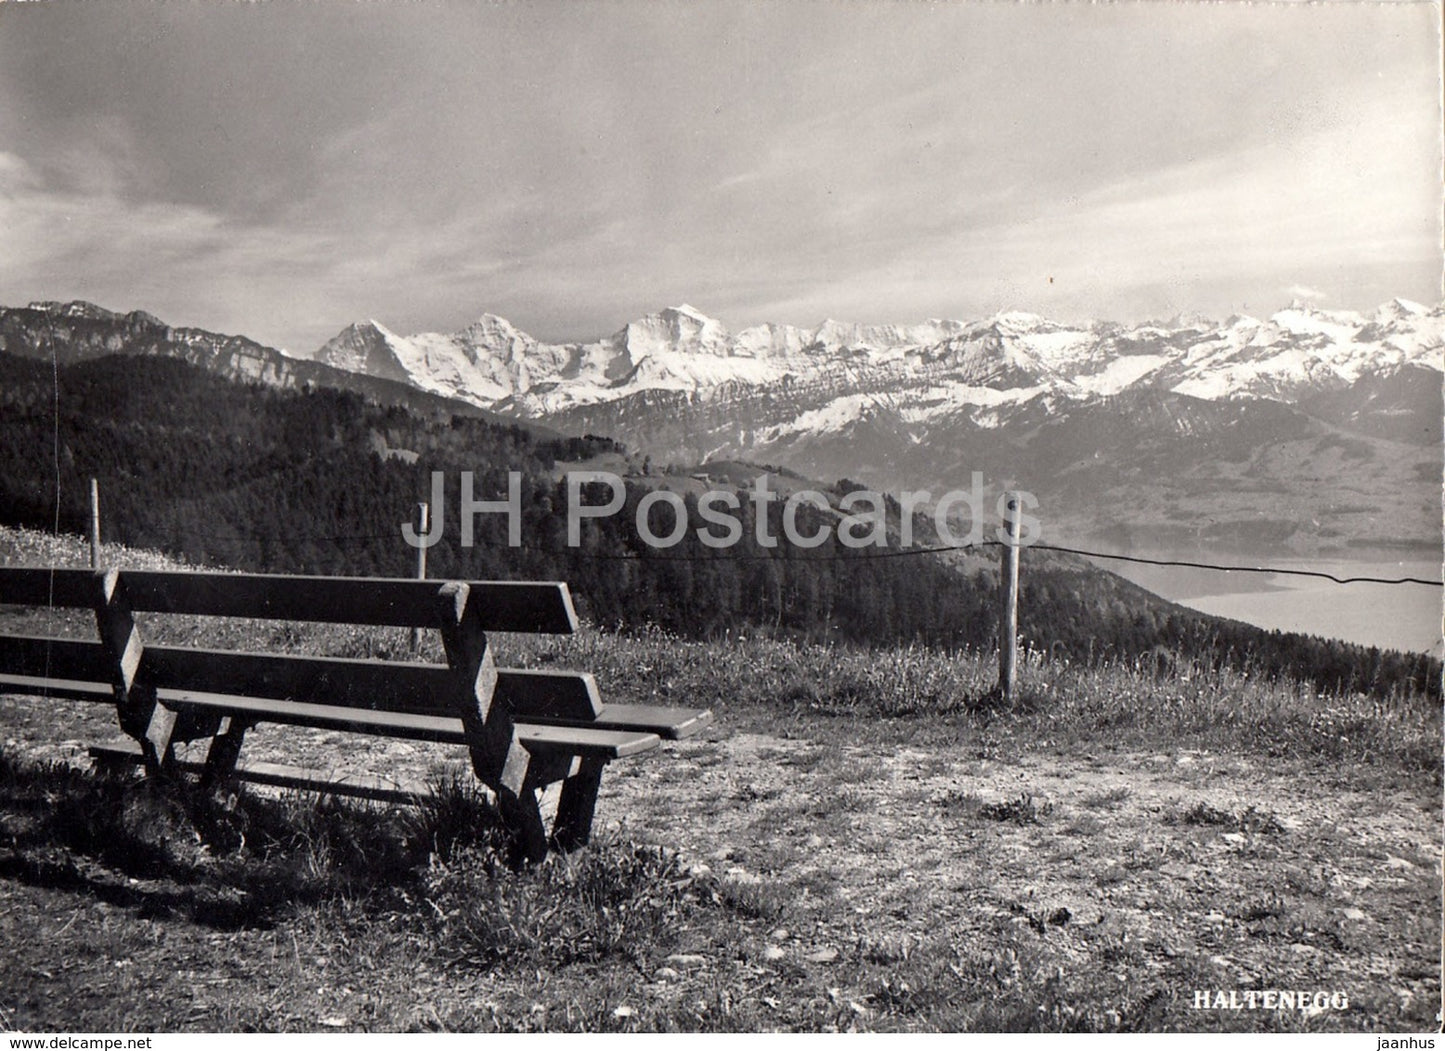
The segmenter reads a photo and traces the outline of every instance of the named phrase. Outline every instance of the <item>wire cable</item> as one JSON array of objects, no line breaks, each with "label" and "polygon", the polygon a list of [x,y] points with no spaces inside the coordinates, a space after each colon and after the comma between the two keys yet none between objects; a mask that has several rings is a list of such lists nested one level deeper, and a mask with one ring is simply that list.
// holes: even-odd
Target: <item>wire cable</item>
[{"label": "wire cable", "polygon": [[[985,540],[970,544],[900,547],[865,553],[863,549],[852,549],[857,553],[806,554],[795,557],[769,553],[669,554],[646,554],[638,552],[586,552],[571,547],[554,551],[523,549],[533,553],[601,561],[669,562],[707,564],[729,561],[755,561],[785,564],[807,564],[831,562],[857,563],[887,559],[972,551],[1005,546],[1001,540]],[[1022,548],[1154,566],[1199,569],[1212,571],[1291,576],[1320,579],[1341,585],[1364,583],[1392,586],[1401,585],[1445,587],[1445,581],[1409,576],[1391,578],[1365,575],[1342,576],[1320,570],[1267,566],[1209,563],[1190,560],[1153,558],[1111,553],[1038,542],[1021,544]],[[333,535],[266,536],[210,533],[198,533],[201,539],[225,542],[262,544],[371,542],[399,539],[400,533]]]},{"label": "wire cable", "polygon": [[1033,544],[1034,548],[1091,557],[1124,561],[1134,563],[1174,567],[1195,568],[1217,571],[1299,576],[1325,579],[1337,584],[1372,583],[1389,585],[1414,584],[1439,587],[1445,586],[1445,582],[1414,577],[1387,578],[1368,576],[1341,577],[1322,571],[1285,568],[1236,565],[1223,565],[1190,561],[1154,559],[1137,556],[1118,555],[1047,544]]}]

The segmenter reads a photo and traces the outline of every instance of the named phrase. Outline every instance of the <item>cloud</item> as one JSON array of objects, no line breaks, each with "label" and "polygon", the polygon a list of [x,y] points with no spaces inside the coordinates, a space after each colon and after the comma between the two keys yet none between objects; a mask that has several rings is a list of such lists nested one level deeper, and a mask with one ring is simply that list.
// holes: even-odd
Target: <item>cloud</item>
[{"label": "cloud", "polygon": [[[737,6],[745,19],[667,17],[623,0],[616,19],[587,13],[543,20],[505,7],[374,8],[361,35],[334,37],[326,4],[311,10],[176,8],[186,48],[150,32],[128,65],[58,61],[95,50],[105,35],[88,21],[84,47],[48,23],[69,6],[35,5],[26,24],[53,49],[0,79],[0,285],[5,299],[81,297],[309,350],[357,317],[374,316],[403,331],[458,327],[487,309],[551,338],[598,335],[666,302],[694,301],[734,323],[967,316],[1004,307],[1115,317],[1149,316],[1162,303],[1206,312],[1283,294],[1357,307],[1365,289],[1426,299],[1440,272],[1437,56],[1411,36],[1356,29],[1426,21],[1423,15],[1351,4],[1325,10],[1204,6],[946,5]],[[484,38],[487,62],[469,62]]]},{"label": "cloud", "polygon": [[253,327],[256,318],[277,310],[287,315],[287,304],[305,300],[299,284],[327,259],[328,246],[278,229],[237,227],[205,209],[165,202],[131,202],[107,191],[47,189],[33,167],[12,153],[0,154],[0,224],[7,232],[0,244],[0,286],[20,298],[88,298],[119,309],[146,307],[179,324],[194,323],[243,332]]},{"label": "cloud", "polygon": [[[990,309],[1021,306],[1040,310],[1064,302],[1091,314],[1118,317],[1122,308],[1152,310],[1147,304],[1167,300],[1183,308],[1213,310],[1268,298],[1282,274],[1301,287],[1327,270],[1352,287],[1338,289],[1350,299],[1365,294],[1358,276],[1401,264],[1415,269],[1415,285],[1437,281],[1441,259],[1438,209],[1438,133],[1414,118],[1423,110],[1387,92],[1357,102],[1328,125],[1113,181],[1076,196],[1025,200],[996,222],[940,224],[924,236],[912,228],[891,244],[878,244],[874,263],[828,288],[828,295],[890,310],[882,319],[903,320],[939,301]],[[815,290],[774,304],[781,312],[825,309]],[[1226,289],[1231,290],[1218,305],[1199,301]]]},{"label": "cloud", "polygon": [[1292,284],[1283,291],[1293,300],[1312,302],[1326,301],[1330,298],[1328,293],[1300,284]]}]

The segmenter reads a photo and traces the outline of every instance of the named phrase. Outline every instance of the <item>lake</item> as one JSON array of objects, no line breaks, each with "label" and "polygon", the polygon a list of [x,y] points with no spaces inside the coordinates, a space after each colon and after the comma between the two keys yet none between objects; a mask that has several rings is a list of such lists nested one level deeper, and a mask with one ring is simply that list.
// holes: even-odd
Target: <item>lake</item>
[{"label": "lake", "polygon": [[[1442,587],[1414,584],[1391,585],[1363,583],[1340,585],[1323,579],[1279,574],[1258,574],[1132,564],[1099,558],[1095,563],[1171,601],[1207,613],[1273,629],[1316,635],[1385,648],[1442,655]],[[1440,562],[1378,558],[1367,561],[1347,561],[1270,559],[1270,567],[1323,571],[1339,576],[1417,577],[1429,580],[1440,580]],[[1157,557],[1140,551],[1140,557]]]}]

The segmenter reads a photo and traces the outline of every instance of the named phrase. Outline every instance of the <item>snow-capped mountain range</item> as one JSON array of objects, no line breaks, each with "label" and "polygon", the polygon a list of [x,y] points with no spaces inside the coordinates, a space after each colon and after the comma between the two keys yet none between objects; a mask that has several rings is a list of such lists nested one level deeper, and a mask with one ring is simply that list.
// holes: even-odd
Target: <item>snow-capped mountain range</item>
[{"label": "snow-capped mountain range", "polygon": [[687,473],[733,462],[786,467],[822,483],[845,478],[888,491],[957,488],[979,470],[992,488],[1024,488],[1044,502],[1049,537],[1107,543],[1124,550],[1315,554],[1352,558],[1367,550],[1439,552],[1445,310],[1396,299],[1367,314],[1294,306],[1264,319],[1237,317],[1218,323],[1183,317],[1166,323],[1064,325],[1020,312],[970,322],[930,321],[910,326],[866,326],[827,321],[812,329],[763,324],[735,332],[688,306],[662,310],[592,342],[544,344],[491,314],[455,334],[399,335],[372,321],[348,327],[311,358],[289,355],[243,337],[169,325],[142,310],[119,313],[82,301],[0,309],[0,352],[68,364],[113,354],[173,357],[231,380],[286,389],[338,388],[431,415],[466,413],[539,422],[550,433],[608,435],[633,453]]},{"label": "snow-capped mountain range", "polygon": [[683,304],[629,323],[612,336],[588,342],[548,344],[490,313],[456,334],[399,335],[374,320],[351,325],[318,350],[316,360],[332,367],[397,381],[494,410],[526,417],[544,417],[649,391],[688,392],[698,399],[747,387],[823,386],[837,393],[833,404],[818,407],[824,417],[847,417],[882,390],[904,397],[900,409],[915,422],[964,409],[981,425],[998,424],[1001,414],[1040,398],[1086,401],[1141,388],[1212,400],[1248,397],[1293,402],[1312,393],[1346,388],[1365,376],[1414,365],[1441,371],[1445,332],[1445,310],[1397,299],[1368,314],[1294,306],[1265,319],[1237,316],[1218,324],[1195,319],[1127,326],[1098,321],[1084,326],[1059,324],[1029,313],[1008,312],[975,322],[932,320],[909,326],[858,325],[828,320],[811,329],[767,323],[730,332],[724,323]]}]

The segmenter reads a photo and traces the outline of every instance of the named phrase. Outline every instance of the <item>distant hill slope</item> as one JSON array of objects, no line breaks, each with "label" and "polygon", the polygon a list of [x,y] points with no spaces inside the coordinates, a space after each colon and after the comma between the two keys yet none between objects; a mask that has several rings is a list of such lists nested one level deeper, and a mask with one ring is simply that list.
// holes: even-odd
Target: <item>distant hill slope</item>
[{"label": "distant hill slope", "polygon": [[[439,577],[562,579],[571,583],[583,613],[603,625],[661,624],[683,634],[713,636],[740,629],[875,643],[989,647],[995,634],[996,557],[993,552],[882,558],[829,541],[815,549],[758,547],[749,503],[743,501],[743,542],[715,551],[697,540],[699,488],[733,489],[764,469],[733,463],[713,482],[676,474],[659,478],[607,439],[544,438],[519,425],[461,416],[420,415],[399,406],[372,404],[358,393],[320,388],[290,391],[233,383],[177,360],[115,356],[72,362],[53,373],[49,363],[0,353],[0,523],[51,530],[58,514],[62,530],[83,532],[88,477],[100,479],[105,536],[128,545],[174,553],[190,561],[263,571],[411,575],[415,554],[399,536],[436,469],[447,476],[445,536],[429,553],[429,571]],[[1385,691],[1402,680],[1438,692],[1439,661],[1265,631],[1185,610],[1073,557],[1033,550],[1026,552],[1020,629],[1029,646],[1081,659],[1167,653],[1311,679],[1322,687]],[[566,469],[583,463],[629,474],[624,511],[588,524],[578,549],[565,544]],[[508,547],[505,516],[481,515],[476,546],[461,548],[457,515],[459,472],[475,471],[478,499],[502,497],[508,470],[521,472],[522,546]],[[659,551],[641,542],[634,521],[639,499],[661,485],[680,493],[689,514],[689,536],[675,548]],[[805,509],[798,522],[805,533],[836,522],[836,513]],[[804,484],[795,476],[771,474],[773,487],[786,491]],[[781,535],[781,510],[772,504],[766,530]]]}]

